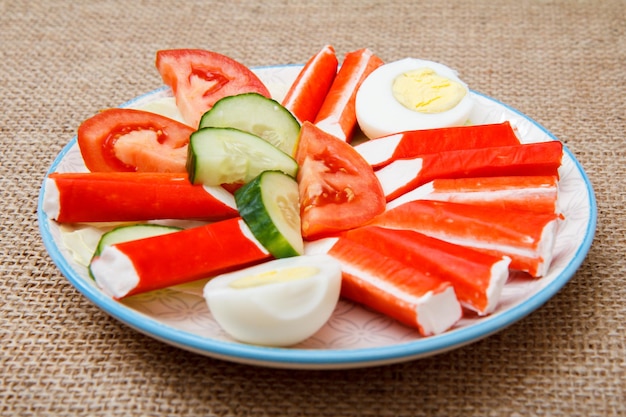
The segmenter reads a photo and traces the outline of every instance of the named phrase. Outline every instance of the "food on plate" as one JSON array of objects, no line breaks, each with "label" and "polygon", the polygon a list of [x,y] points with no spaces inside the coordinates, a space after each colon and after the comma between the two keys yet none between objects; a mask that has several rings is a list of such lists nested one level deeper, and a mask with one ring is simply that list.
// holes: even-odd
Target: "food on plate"
[{"label": "food on plate", "polygon": [[385,201],[383,190],[370,165],[349,144],[322,130],[315,125],[305,122],[301,128],[300,142],[296,156],[299,167],[298,175],[300,210],[303,237],[310,240],[322,236],[332,234],[362,225],[385,210]]},{"label": "food on plate", "polygon": [[308,60],[290,87],[282,101],[282,105],[288,109],[301,123],[307,121],[313,123],[332,84],[336,76],[338,65],[338,60],[332,45],[325,45],[322,49]]},{"label": "food on plate", "polygon": [[254,179],[240,188],[235,193],[235,201],[240,214],[257,240],[276,258],[280,258],[300,255],[304,252],[300,220],[298,184],[294,178],[279,171],[264,171]]},{"label": "food on plate", "polygon": [[479,125],[469,125],[444,128],[416,130],[393,134],[360,143],[354,147],[374,169],[379,169],[396,160],[416,157],[426,154],[430,154],[447,151],[514,145],[520,144],[519,139],[508,121],[500,123]]},{"label": "food on plate", "polygon": [[384,255],[410,265],[428,275],[451,283],[458,299],[464,307],[483,315],[493,312],[500,299],[503,287],[508,278],[510,258],[503,256],[495,256],[441,240],[410,230],[391,229],[374,226],[366,226],[345,232],[342,236],[376,251]]},{"label": "food on plate", "polygon": [[193,129],[172,119],[142,110],[116,108],[105,110],[89,118],[78,127],[77,142],[87,169],[94,172],[128,171],[133,172],[185,172],[185,165],[188,141]]},{"label": "food on plate", "polygon": [[220,186],[211,186],[192,185],[186,174],[172,173],[97,172],[86,173],[52,173],[47,177],[43,202],[43,211],[52,219],[60,223],[137,221],[161,219],[192,219],[214,221],[239,216],[233,196]]},{"label": "food on plate", "polygon": [[222,328],[235,339],[247,343],[276,346],[288,346],[296,344],[315,334],[329,319],[339,299],[341,284],[341,267],[337,261],[326,255],[300,256],[275,260],[259,265],[218,276],[212,279],[205,285],[203,293],[212,316]]},{"label": "food on plate", "polygon": [[451,284],[425,273],[419,269],[390,257],[360,243],[341,236],[337,238],[327,238],[314,247],[311,253],[326,253],[341,262],[342,276],[341,296],[389,316],[413,328],[417,328],[422,336],[427,336],[439,334],[451,328],[462,316],[462,309]]},{"label": "food on plate", "polygon": [[267,97],[271,96],[270,92],[256,74],[243,64],[227,56],[211,51],[196,49],[159,50],[156,55],[156,67],[162,78],[164,83],[171,88],[176,98],[176,103],[185,121],[193,128],[197,128],[201,117],[207,111],[221,98],[248,92],[255,92]]},{"label": "food on plate", "polygon": [[295,156],[300,127],[299,123],[292,113],[276,101],[256,93],[244,93],[236,95],[225,97],[216,102],[214,106],[202,116],[198,128],[211,127],[227,127],[242,130],[262,138],[290,156]]},{"label": "food on plate", "polygon": [[383,61],[368,49],[361,49],[346,54],[339,70],[329,90],[315,119],[315,125],[324,131],[337,137],[349,143],[357,126],[357,119],[355,108],[356,93],[363,82],[375,69],[383,65]]},{"label": "food on plate", "polygon": [[243,220],[239,217],[191,228],[169,234],[133,240],[104,247],[99,255],[91,261],[91,271],[98,285],[104,293],[116,299],[189,282],[260,263],[271,258],[270,254],[254,237]]},{"label": "food on plate", "polygon": [[370,223],[383,227],[413,230],[438,239],[465,246],[497,256],[507,256],[511,258],[510,268],[526,272],[534,277],[544,276],[547,272],[552,258],[559,216],[555,213],[540,213],[524,210],[505,209],[498,207],[489,207],[440,201],[414,200],[386,211]]},{"label": "food on plate", "polygon": [[[161,103],[189,125],[142,110],[109,109],[87,120],[79,127],[78,144],[89,173],[52,173],[46,178],[42,207],[49,219],[81,231],[62,241],[81,241],[81,261],[104,293],[116,299],[177,285],[207,281],[203,294],[215,320],[234,338],[242,342],[276,346],[291,346],[311,336],[328,320],[340,296],[390,316],[429,337],[453,328],[467,309],[481,316],[495,312],[510,270],[524,271],[532,277],[544,277],[551,264],[559,219],[558,185],[563,145],[557,141],[521,144],[515,128],[507,121],[482,125],[466,124],[474,102],[467,87],[450,68],[428,61],[408,59],[386,64],[366,48],[347,54],[340,68],[333,48],[328,44],[306,62],[281,104],[272,98],[260,79],[249,69],[230,58],[208,51],[184,49],[157,52],[157,68],[175,97]],[[81,222],[142,223],[89,234]],[[359,127],[371,139],[354,146],[350,143]],[[169,227],[170,219],[193,220],[183,228]],[[160,226],[145,224],[165,218]],[[94,252],[84,256],[86,246]]]},{"label": "food on plate", "polygon": [[280,170],[291,176],[295,177],[299,166],[293,158],[260,137],[244,131],[228,127],[204,127],[191,134],[186,165],[190,181],[194,184],[200,184],[214,186],[225,184],[242,184],[250,181],[265,170]]},{"label": "food on plate", "polygon": [[559,211],[557,204],[558,200],[558,178],[554,175],[546,176],[505,176],[469,178],[436,179],[402,195],[387,204],[387,209],[391,209],[409,201],[418,200],[429,200],[446,201],[485,206],[494,206],[509,209],[516,209],[542,212],[555,213]]},{"label": "food on plate", "polygon": [[419,157],[396,160],[375,172],[376,176],[380,182],[384,192],[386,200],[390,201],[426,183],[439,178],[466,178],[470,177],[551,175],[558,176],[558,170],[561,165],[562,157],[562,143],[558,141],[543,142],[514,145],[440,152],[433,154],[426,154]]},{"label": "food on plate", "polygon": [[68,251],[73,261],[82,268],[83,267],[88,268],[95,251],[102,236],[106,232],[105,228],[95,227],[93,223],[81,225],[72,224],[64,225],[60,224],[59,229],[61,236],[62,247]]},{"label": "food on plate", "polygon": [[[94,251],[91,260],[99,256],[104,248],[114,244],[156,236],[177,232],[183,230],[179,227],[154,224],[133,224],[131,225],[124,225],[116,227],[109,231],[102,234]],[[91,262],[90,260],[89,269],[90,276],[93,278],[93,274],[91,270]]]},{"label": "food on plate", "polygon": [[358,124],[365,135],[370,138],[375,138],[405,131],[463,125],[467,122],[474,103],[467,85],[460,79],[455,71],[442,64],[430,61],[412,58],[408,58],[385,64],[375,70],[363,81],[356,95],[355,107]]}]

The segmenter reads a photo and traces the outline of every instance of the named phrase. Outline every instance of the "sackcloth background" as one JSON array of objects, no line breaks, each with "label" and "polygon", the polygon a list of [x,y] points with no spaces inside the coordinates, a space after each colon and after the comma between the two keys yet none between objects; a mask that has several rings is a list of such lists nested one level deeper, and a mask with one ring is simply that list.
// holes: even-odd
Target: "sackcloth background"
[{"label": "sackcloth background", "polygon": [[[622,0],[525,0],[411,1],[337,0],[184,1],[0,1],[0,416],[80,415],[91,416],[611,416],[626,415],[626,222],[624,217],[626,148],[626,2]],[[100,109],[113,106],[163,85],[153,63],[157,49],[194,47],[219,51],[250,66],[301,63],[325,44],[333,44],[338,55],[367,46],[386,62],[410,56],[438,61],[457,69],[471,88],[502,101],[532,117],[563,141],[583,166],[594,187],[598,204],[598,225],[592,248],[577,273],[555,297],[523,320],[484,340],[434,357],[387,366],[339,371],[278,370],[230,363],[183,351],[138,333],[102,312],[74,289],[51,260],[42,243],[37,224],[37,198],[44,175],[57,154],[75,134],[78,124]]]}]

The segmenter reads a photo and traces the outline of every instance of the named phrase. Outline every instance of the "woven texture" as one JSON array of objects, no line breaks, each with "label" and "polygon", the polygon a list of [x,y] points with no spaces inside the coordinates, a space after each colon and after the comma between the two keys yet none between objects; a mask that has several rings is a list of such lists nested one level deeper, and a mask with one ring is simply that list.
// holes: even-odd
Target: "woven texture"
[{"label": "woven texture", "polygon": [[[0,264],[0,415],[180,416],[611,416],[626,415],[626,236],[624,176],[626,123],[626,2],[622,0],[592,1],[469,0],[428,2],[351,0],[224,2],[18,1],[0,0]],[[569,147],[592,180],[598,203],[598,226],[592,249],[574,277],[553,299],[518,323],[477,343],[438,356],[395,365],[345,371],[285,371],[238,365],[182,351],[138,333],[100,311],[71,286],[48,256],[39,234],[36,214],[38,193],[46,170],[82,121],[103,107],[115,106],[162,85],[153,63],[156,49],[194,47],[217,50],[250,66],[301,63],[327,42],[335,46],[338,55],[367,46],[387,62],[411,56],[443,62],[456,69],[472,88],[517,108],[548,128]]]}]

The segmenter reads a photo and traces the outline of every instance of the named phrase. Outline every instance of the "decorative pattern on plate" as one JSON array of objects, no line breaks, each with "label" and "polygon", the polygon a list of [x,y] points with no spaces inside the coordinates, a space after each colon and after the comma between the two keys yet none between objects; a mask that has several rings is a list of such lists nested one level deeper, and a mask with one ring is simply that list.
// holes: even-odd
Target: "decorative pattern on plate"
[{"label": "decorative pattern on plate", "polygon": [[[72,284],[103,310],[134,328],[159,340],[197,353],[238,362],[275,367],[324,369],[358,367],[398,362],[431,355],[476,341],[506,327],[533,311],[554,295],[570,278],[583,260],[591,244],[595,230],[596,214],[595,200],[591,186],[584,172],[569,150],[565,149],[561,174],[559,203],[565,217],[559,225],[554,258],[547,276],[535,280],[513,276],[505,286],[501,300],[495,313],[486,317],[465,317],[452,330],[437,336],[422,339],[416,331],[404,326],[387,317],[342,299],[328,323],[313,337],[291,348],[268,348],[237,343],[224,333],[213,319],[201,295],[202,282],[172,288],[141,295],[117,302],[103,295],[88,276],[86,268],[76,263],[61,242],[61,232],[58,225],[46,218],[41,209],[42,190],[39,203],[39,220],[43,240],[52,258]],[[473,92],[477,102],[469,120],[474,123],[495,123],[509,120],[517,130],[523,142],[557,140],[547,130],[517,111],[489,97]],[[301,67],[297,66],[277,66],[255,69],[258,73],[278,101],[282,98]],[[52,164],[51,171],[86,171],[74,138]],[[125,103],[122,107],[144,108],[160,101],[174,100],[168,88],[161,88]]]}]

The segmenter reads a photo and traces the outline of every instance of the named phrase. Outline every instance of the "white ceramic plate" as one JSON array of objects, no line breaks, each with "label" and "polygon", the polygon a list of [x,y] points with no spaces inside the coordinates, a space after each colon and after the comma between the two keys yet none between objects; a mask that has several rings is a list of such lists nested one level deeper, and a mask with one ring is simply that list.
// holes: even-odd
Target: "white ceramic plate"
[{"label": "white ceramic plate", "polygon": [[[41,235],[50,256],[69,281],[83,294],[104,311],[129,326],[160,341],[203,355],[235,362],[280,368],[307,369],[332,369],[361,367],[402,362],[437,354],[474,342],[501,330],[524,317],[542,305],[567,283],[583,261],[591,245],[595,231],[597,210],[592,187],[584,171],[569,150],[565,147],[561,175],[559,204],[566,218],[559,226],[554,258],[548,274],[540,279],[513,278],[506,284],[497,311],[488,317],[463,319],[451,330],[443,334],[426,338],[419,336],[417,332],[388,318],[347,301],[341,301],[329,322],[314,336],[294,347],[280,348],[254,346],[236,342],[223,332],[212,318],[201,295],[201,283],[147,293],[119,302],[105,296],[88,276],[86,268],[77,263],[65,246],[60,226],[48,219],[42,209],[43,186],[39,197],[38,214]],[[551,133],[531,119],[512,108],[473,91],[477,103],[470,120],[475,124],[509,121],[518,131],[523,142],[557,140]],[[281,99],[301,68],[297,66],[274,66],[254,69],[277,99]],[[74,137],[53,162],[49,172],[86,171]],[[162,103],[172,99],[169,88],[160,88],[121,106],[163,110]]]}]

